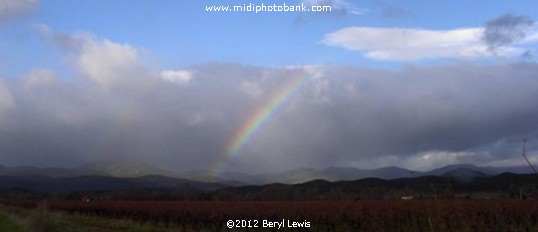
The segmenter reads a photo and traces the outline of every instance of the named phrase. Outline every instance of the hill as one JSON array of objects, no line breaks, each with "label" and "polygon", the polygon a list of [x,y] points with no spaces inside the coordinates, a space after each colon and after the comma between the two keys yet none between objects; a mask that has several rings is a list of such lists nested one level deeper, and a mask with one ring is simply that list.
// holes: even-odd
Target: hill
[{"label": "hill", "polygon": [[[300,184],[289,185],[285,184],[272,184],[260,186],[246,186],[222,189],[214,191],[214,198],[226,200],[316,200],[329,199],[333,200],[352,199],[383,199],[398,198],[411,195],[417,198],[450,198],[461,196],[484,198],[484,197],[493,198],[518,198],[522,190],[526,196],[533,196],[538,197],[538,176],[531,174],[517,174],[505,173],[494,176],[484,175],[471,169],[461,169],[448,172],[440,176],[425,176],[387,180],[376,178],[367,178],[358,180],[330,182],[323,180],[316,180]],[[473,174],[473,179],[460,179],[460,173],[467,178],[467,174]]]},{"label": "hill", "polygon": [[218,183],[199,182],[160,176],[124,177],[96,176],[87,176],[60,178],[55,178],[43,176],[0,176],[0,189],[6,190],[15,189],[21,189],[38,193],[61,193],[79,191],[102,191],[119,190],[142,189],[183,189],[187,188],[205,191],[210,191],[230,186]]}]

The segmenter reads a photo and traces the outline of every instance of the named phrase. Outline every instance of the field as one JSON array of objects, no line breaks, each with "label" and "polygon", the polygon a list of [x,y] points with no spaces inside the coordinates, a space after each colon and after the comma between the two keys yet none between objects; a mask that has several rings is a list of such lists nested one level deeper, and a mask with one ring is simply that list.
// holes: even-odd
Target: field
[{"label": "field", "polygon": [[[20,228],[20,231],[71,231],[75,228],[80,231],[260,231],[277,230],[279,226],[284,226],[278,231],[294,231],[298,230],[315,231],[538,231],[538,200],[475,200],[409,200],[327,201],[239,201],[220,202],[216,201],[94,201],[90,202],[50,200],[46,201],[28,200],[17,200],[3,201],[0,217],[0,228]],[[235,228],[230,230],[227,226],[228,220],[235,220],[232,224]],[[278,222],[271,225],[267,222]]]}]

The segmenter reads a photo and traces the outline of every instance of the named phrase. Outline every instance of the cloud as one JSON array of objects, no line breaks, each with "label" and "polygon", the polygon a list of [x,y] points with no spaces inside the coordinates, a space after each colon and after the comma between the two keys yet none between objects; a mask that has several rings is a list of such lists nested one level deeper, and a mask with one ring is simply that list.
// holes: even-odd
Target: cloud
[{"label": "cloud", "polygon": [[43,34],[45,38],[63,51],[70,55],[66,60],[76,67],[78,71],[100,86],[107,88],[113,87],[121,82],[120,78],[127,78],[135,82],[138,77],[144,76],[144,65],[139,61],[136,49],[127,44],[114,43],[109,40],[97,37],[89,33],[85,32],[77,33],[72,35],[62,32],[57,32],[45,25],[36,25],[36,28]]},{"label": "cloud", "polygon": [[80,53],[74,59],[82,73],[86,75],[99,84],[105,86],[109,86],[121,81],[120,78],[133,78],[140,74],[139,72],[140,68],[136,50],[127,44],[120,44],[114,43],[108,40],[104,40],[96,41],[92,40],[87,42]]},{"label": "cloud", "polygon": [[240,83],[240,89],[250,96],[253,97],[258,97],[264,94],[260,86],[257,82],[249,81],[245,80]]},{"label": "cloud", "polygon": [[33,10],[39,6],[39,4],[37,0],[1,0],[0,3],[0,23],[6,22],[6,21],[18,18],[29,13]]},{"label": "cloud", "polygon": [[[64,52],[67,63],[74,71],[70,77],[59,76],[53,69],[37,68],[18,78],[0,80],[0,163],[7,165],[71,166],[94,160],[115,158],[147,162],[174,170],[209,169],[223,162],[228,163],[227,170],[262,172],[304,167],[350,166],[367,167],[397,165],[426,169],[432,166],[462,162],[481,164],[509,163],[520,158],[521,136],[529,132],[529,154],[538,154],[538,141],[534,138],[538,132],[538,110],[535,105],[538,94],[538,64],[534,62],[481,64],[464,63],[419,67],[407,66],[398,71],[336,66],[259,67],[245,65],[218,63],[202,64],[178,70],[160,69],[144,64],[136,47],[95,36],[63,33],[63,40],[46,37],[55,43],[66,41],[77,46],[57,46]],[[264,125],[232,160],[228,160],[227,145],[241,127],[297,77],[305,77],[294,94],[289,96]],[[427,32],[421,40],[427,44],[439,39]],[[410,46],[421,48],[422,44],[409,40]],[[464,42],[468,32],[464,30],[460,39]],[[395,46],[399,43],[388,40],[387,45]]]},{"label": "cloud", "polygon": [[[229,170],[260,172],[302,167],[348,166],[352,164],[360,167],[398,165],[424,169],[449,163],[467,162],[477,164],[506,162],[519,158],[521,144],[520,137],[525,131],[534,136],[538,132],[535,102],[538,97],[538,82],[534,75],[538,70],[536,62],[486,65],[460,64],[425,67],[410,67],[395,71],[333,66],[317,67],[310,66],[273,68],[228,64],[206,64],[186,68],[193,76],[187,85],[172,84],[158,75],[159,71],[142,72],[133,85],[133,79],[118,65],[118,76],[112,88],[94,84],[92,76],[80,70],[72,83],[63,82],[52,70],[36,69],[17,79],[1,81],[0,109],[5,117],[0,129],[0,162],[10,165],[33,164],[52,166],[77,164],[102,158],[117,158],[147,162],[176,170],[193,169],[208,169],[221,162],[228,162],[225,152],[226,145],[245,121],[285,86],[291,78],[308,75],[298,93],[288,100],[230,163]],[[538,150],[538,142],[530,139],[529,154]],[[116,46],[102,46],[113,51]],[[84,70],[81,65],[72,66]]]},{"label": "cloud", "polygon": [[518,16],[510,14],[505,14],[495,19],[488,21],[486,24],[482,39],[487,44],[490,51],[495,52],[500,48],[504,46],[508,46],[516,42],[525,38],[530,28],[534,25],[534,21],[530,18],[526,16]]},{"label": "cloud", "polygon": [[56,74],[52,70],[41,68],[36,69],[30,70],[30,72],[21,78],[22,83],[24,88],[27,89],[33,89],[40,88],[44,86],[49,86],[53,84],[57,81],[56,78]]},{"label": "cloud", "polygon": [[56,31],[44,24],[34,24],[34,28],[39,31],[44,38],[60,49],[65,52],[73,52],[81,50],[83,48],[85,41],[93,40],[94,36],[89,33],[79,33],[75,35],[72,35],[64,32]]},{"label": "cloud", "polygon": [[533,52],[529,50],[525,51],[525,52],[521,54],[521,59],[527,61],[529,61],[533,59]]},{"label": "cloud", "polygon": [[188,82],[192,80],[194,74],[190,72],[185,70],[169,70],[161,72],[161,76],[163,79],[179,85],[183,85],[188,83]]},{"label": "cloud", "polygon": [[533,24],[527,17],[506,15],[488,22],[486,27],[462,28],[447,30],[432,30],[417,28],[387,28],[365,27],[347,27],[325,35],[321,40],[321,44],[338,47],[363,53],[365,57],[376,60],[415,61],[429,59],[477,59],[497,56],[506,57],[513,57],[518,56],[526,51],[523,43],[532,43],[538,40],[538,33],[527,29]]},{"label": "cloud", "polygon": [[4,117],[7,110],[12,107],[14,103],[13,98],[10,92],[5,83],[6,82],[1,79],[0,80],[0,126],[2,121],[2,120]]},{"label": "cloud", "polygon": [[[331,33],[324,36],[321,43],[326,45],[335,46],[364,53],[366,57],[378,60],[414,60],[438,58],[472,58],[488,56],[487,48],[484,44],[480,43],[480,36],[484,31],[479,28],[469,28],[449,30],[434,30],[398,28],[349,27]],[[506,48],[499,52],[505,55],[509,55],[515,52],[513,48]]]}]

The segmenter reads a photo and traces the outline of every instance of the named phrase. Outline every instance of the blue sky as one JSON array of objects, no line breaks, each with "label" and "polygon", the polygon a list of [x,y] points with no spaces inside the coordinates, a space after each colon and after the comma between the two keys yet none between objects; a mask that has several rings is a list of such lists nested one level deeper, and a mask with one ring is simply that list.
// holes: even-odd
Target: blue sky
[{"label": "blue sky", "polygon": [[[538,162],[538,81],[536,77],[538,48],[538,6],[535,0],[509,1],[424,1],[278,0],[133,1],[129,0],[0,0],[0,165],[72,166],[107,158],[129,159],[146,162],[171,169],[210,169],[217,166],[230,171],[264,172],[306,167],[350,166],[368,168],[396,165],[421,170],[457,163],[498,166],[524,165],[521,155],[521,135],[529,133],[529,157],[532,162]],[[293,96],[280,106],[234,158],[229,161],[226,148],[237,131],[295,78],[306,77],[305,81]],[[332,12],[207,12],[205,7],[250,4],[331,6]]]},{"label": "blue sky", "polygon": [[[210,62],[229,62],[265,66],[323,64],[340,64],[377,67],[398,67],[403,63],[420,63],[420,60],[409,61],[368,59],[359,51],[350,51],[337,46],[328,46],[320,42],[326,34],[349,27],[396,28],[418,28],[428,30],[451,30],[461,28],[483,27],[487,21],[508,13],[527,16],[534,19],[538,17],[535,1],[412,1],[328,1],[337,13],[289,12],[230,12],[226,13],[206,12],[205,7],[213,4],[220,5],[266,4],[273,3],[300,4],[301,1],[284,0],[276,1],[126,1],[70,1],[49,0],[41,2],[23,19],[16,23],[0,25],[0,30],[3,41],[1,48],[7,54],[22,54],[19,56],[3,57],[5,74],[10,76],[23,74],[31,65],[60,66],[54,63],[59,60],[52,50],[39,40],[39,32],[35,30],[34,24],[43,24],[57,31],[67,33],[88,32],[121,44],[128,44],[151,55],[155,64],[167,68],[176,68]],[[340,13],[342,7],[352,7],[360,10],[362,14]],[[26,54],[31,54],[31,61]]]}]

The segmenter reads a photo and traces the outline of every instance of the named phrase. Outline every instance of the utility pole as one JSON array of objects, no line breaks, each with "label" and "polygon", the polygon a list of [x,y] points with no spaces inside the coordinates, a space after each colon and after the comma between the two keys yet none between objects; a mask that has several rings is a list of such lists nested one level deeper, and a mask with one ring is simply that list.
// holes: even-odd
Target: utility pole
[{"label": "utility pole", "polygon": [[528,139],[528,135],[526,133],[525,136],[523,139],[523,149],[522,154],[526,161],[534,172],[536,174],[538,174],[537,170],[535,168],[531,163],[527,157],[525,153],[526,151],[526,144]]}]

